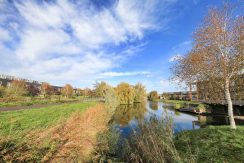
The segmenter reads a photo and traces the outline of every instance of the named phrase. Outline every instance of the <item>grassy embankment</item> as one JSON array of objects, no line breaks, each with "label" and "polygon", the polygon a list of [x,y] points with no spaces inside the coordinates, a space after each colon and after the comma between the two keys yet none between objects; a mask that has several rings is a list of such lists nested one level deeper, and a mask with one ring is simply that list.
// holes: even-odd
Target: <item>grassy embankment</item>
[{"label": "grassy embankment", "polygon": [[198,109],[203,109],[207,107],[207,105],[200,103],[196,101],[192,101],[178,100],[167,100],[157,99],[153,101],[157,102],[161,102],[169,104],[173,104],[175,107],[175,109],[178,109],[183,108],[189,105],[194,106]]},{"label": "grassy embankment", "polygon": [[[166,162],[190,162],[194,163],[203,162],[226,162],[235,163],[244,162],[244,126],[238,126],[236,130],[231,130],[229,126],[212,126],[195,130],[181,132],[176,135],[173,135],[172,124],[166,121],[160,121],[153,119],[148,123],[139,126],[140,133],[133,134],[120,146],[118,146],[117,139],[111,139],[112,135],[116,135],[116,132],[108,133],[108,145],[104,147],[109,146],[109,151],[107,148],[101,152],[107,160],[115,160],[119,162],[153,162],[157,163]],[[102,142],[107,142],[103,140]]]},{"label": "grassy embankment", "polygon": [[244,162],[244,126],[238,126],[236,130],[231,130],[229,126],[212,126],[196,130],[187,131],[180,133],[176,136],[174,141],[176,148],[179,153],[181,157],[187,160],[191,157],[195,158],[196,162],[231,162],[235,163],[240,162]]},{"label": "grassy embankment", "polygon": [[[83,103],[67,104],[56,106],[52,106],[38,109],[28,110],[13,111],[5,112],[1,112],[0,117],[0,162],[10,161],[35,161],[46,160],[50,159],[53,154],[57,152],[61,145],[59,144],[66,142],[70,137],[63,134],[68,134],[77,128],[81,124],[87,122],[82,118],[83,113],[87,108],[92,106],[95,107],[95,102],[90,102],[88,103]],[[77,136],[77,133],[73,134]],[[87,109],[90,111],[91,109]],[[82,129],[83,131],[86,129]],[[92,118],[88,119],[91,120]]]}]

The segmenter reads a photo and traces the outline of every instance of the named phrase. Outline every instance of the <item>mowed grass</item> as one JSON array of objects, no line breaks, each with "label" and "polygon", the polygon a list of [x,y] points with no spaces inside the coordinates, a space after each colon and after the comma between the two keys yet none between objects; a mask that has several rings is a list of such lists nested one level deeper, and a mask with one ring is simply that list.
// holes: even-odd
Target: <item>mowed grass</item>
[{"label": "mowed grass", "polygon": [[82,112],[83,111],[87,108],[91,106],[95,105],[95,102],[88,102],[86,103],[64,104],[65,105],[52,106],[36,109],[26,110],[12,111],[4,112],[0,112],[0,140],[9,139],[20,139],[24,137],[29,131],[38,130],[44,129],[63,121],[73,112],[78,110]]},{"label": "mowed grass", "polygon": [[229,126],[212,126],[196,130],[186,131],[177,134],[175,140],[175,144],[176,148],[180,154],[180,156],[186,160],[189,160],[189,158],[194,158],[196,162],[229,162],[233,163],[244,162],[244,126],[238,126],[236,130],[231,130]]}]

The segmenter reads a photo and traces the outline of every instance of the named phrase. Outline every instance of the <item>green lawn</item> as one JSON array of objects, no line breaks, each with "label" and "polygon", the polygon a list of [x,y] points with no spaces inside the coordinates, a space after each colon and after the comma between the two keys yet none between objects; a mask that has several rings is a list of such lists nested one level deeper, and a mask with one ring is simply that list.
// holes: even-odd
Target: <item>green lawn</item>
[{"label": "green lawn", "polygon": [[180,153],[181,157],[189,160],[189,158],[195,158],[196,162],[234,162],[232,163],[244,162],[244,126],[238,126],[237,130],[232,130],[227,126],[209,126],[211,127],[203,128],[198,130],[186,131],[181,133],[176,136],[175,140],[175,144],[177,149]]},{"label": "green lawn", "polygon": [[154,101],[156,101],[166,103],[173,104],[175,105],[175,109],[179,109],[187,106],[188,105],[194,105],[197,107],[195,108],[202,109],[208,107],[206,104],[203,104],[196,101],[192,101],[178,100],[166,100],[158,99]]},{"label": "green lawn", "polygon": [[29,131],[33,130],[44,129],[49,127],[68,117],[71,113],[77,110],[84,111],[86,108],[95,104],[94,102],[88,102],[86,103],[79,103],[67,104],[55,106],[51,106],[43,108],[28,110],[10,111],[4,112],[0,112],[0,138],[7,137],[7,136],[12,139],[17,139],[21,138]]}]

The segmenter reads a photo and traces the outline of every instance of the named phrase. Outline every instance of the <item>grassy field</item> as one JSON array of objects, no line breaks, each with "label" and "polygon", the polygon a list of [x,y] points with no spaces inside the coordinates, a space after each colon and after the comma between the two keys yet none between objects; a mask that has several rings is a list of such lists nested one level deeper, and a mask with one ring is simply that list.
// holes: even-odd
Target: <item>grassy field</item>
[{"label": "grassy field", "polygon": [[16,138],[18,139],[23,137],[28,131],[48,128],[52,125],[53,125],[59,121],[61,121],[68,117],[72,112],[79,110],[79,111],[83,111],[88,107],[94,105],[94,103],[78,103],[74,104],[67,104],[56,106],[52,106],[38,109],[28,110],[13,111],[3,112],[0,113],[0,138],[4,138],[8,137],[12,138]]},{"label": "grassy field", "polygon": [[174,141],[177,149],[180,154],[181,158],[185,158],[185,160],[189,160],[190,157],[195,159],[197,163],[198,162],[234,162],[232,163],[244,162],[244,126],[238,126],[236,130],[231,130],[229,126],[212,126],[196,130],[186,131],[181,133],[177,135]]},{"label": "grassy field", "polygon": [[[59,134],[62,135],[64,128],[66,133],[71,132],[69,127],[62,127],[66,125],[68,119],[74,120],[76,118],[69,118],[75,115],[79,117],[87,110],[86,108],[95,106],[96,102],[88,102],[86,103],[80,103],[66,104],[30,110],[10,111],[4,112],[0,112],[0,162],[37,162],[42,160],[49,155],[56,152],[62,143],[64,141],[62,137],[55,138],[55,134]],[[74,125],[79,127],[79,124]]]}]

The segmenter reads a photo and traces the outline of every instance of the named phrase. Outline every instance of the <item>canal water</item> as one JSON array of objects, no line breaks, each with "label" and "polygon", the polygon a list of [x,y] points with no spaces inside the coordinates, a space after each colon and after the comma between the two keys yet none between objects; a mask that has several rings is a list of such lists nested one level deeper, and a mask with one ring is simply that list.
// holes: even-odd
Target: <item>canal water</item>
[{"label": "canal water", "polygon": [[[191,130],[196,129],[210,125],[224,125],[228,124],[228,118],[224,116],[206,116],[194,115],[177,111],[174,107],[174,105],[169,104],[165,104],[162,102],[152,102],[148,101],[147,103],[142,104],[140,103],[132,105],[120,105],[120,106],[116,108],[114,115],[111,122],[116,129],[120,131],[122,135],[126,136],[128,135],[137,127],[138,123],[142,123],[146,120],[150,119],[152,117],[156,117],[159,119],[170,117],[173,119],[174,132],[176,133],[181,131],[184,130]],[[244,124],[244,122],[242,121],[237,121],[237,124]]]}]

